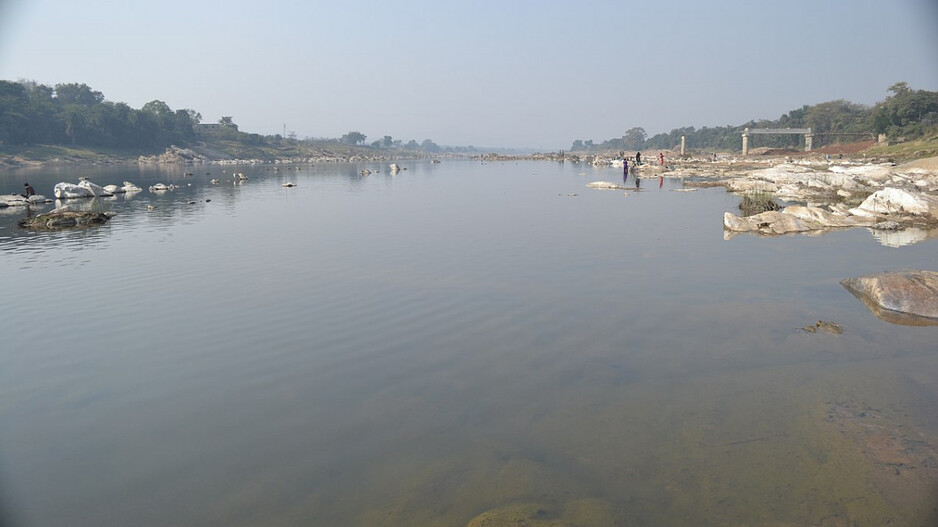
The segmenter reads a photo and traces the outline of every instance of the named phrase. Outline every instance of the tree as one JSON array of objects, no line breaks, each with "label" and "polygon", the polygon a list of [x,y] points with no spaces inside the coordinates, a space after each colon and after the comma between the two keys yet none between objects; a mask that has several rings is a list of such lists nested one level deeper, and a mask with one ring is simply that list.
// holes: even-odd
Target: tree
[{"label": "tree", "polygon": [[888,88],[893,94],[875,106],[872,113],[872,123],[875,133],[886,133],[893,137],[901,135],[909,137],[915,137],[923,135],[933,128],[938,121],[938,93],[924,90],[913,90],[904,82],[899,82]]},{"label": "tree", "polygon": [[30,120],[24,112],[29,101],[26,91],[22,85],[5,81],[0,81],[0,145],[6,142],[21,143],[26,142],[28,135],[27,128]]},{"label": "tree", "polygon": [[435,153],[440,151],[440,147],[431,140],[426,138],[421,144],[421,149],[427,152]]},{"label": "tree", "polygon": [[640,150],[644,148],[647,135],[643,127],[633,127],[626,132],[623,138],[624,148],[628,150]]},{"label": "tree", "polygon": [[366,139],[365,135],[361,133],[356,131],[352,131],[345,134],[341,137],[340,141],[345,144],[354,145],[358,145],[364,143]]},{"label": "tree", "polygon": [[238,130],[238,126],[233,122],[233,116],[224,116],[219,119],[218,124],[224,127],[233,129],[236,131]]},{"label": "tree", "polygon": [[95,91],[85,84],[68,83],[70,84],[56,84],[55,89],[56,97],[61,104],[74,104],[84,106],[92,106],[100,103],[104,101],[104,97],[101,92]]},{"label": "tree", "polygon": [[199,124],[201,122],[202,116],[199,112],[189,109],[184,110],[189,116],[189,118],[193,125]]}]

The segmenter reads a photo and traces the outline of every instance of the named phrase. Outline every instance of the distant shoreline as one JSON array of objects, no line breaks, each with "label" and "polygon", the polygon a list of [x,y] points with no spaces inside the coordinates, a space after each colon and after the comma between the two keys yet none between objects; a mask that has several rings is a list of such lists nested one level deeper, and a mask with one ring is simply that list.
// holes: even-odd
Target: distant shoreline
[{"label": "distant shoreline", "polygon": [[[294,148],[279,150],[252,151],[257,156],[243,157],[228,156],[204,143],[199,147],[185,148],[173,146],[165,149],[162,153],[154,152],[99,150],[52,145],[37,145],[15,149],[11,152],[0,152],[0,173],[24,170],[58,167],[135,166],[159,165],[194,166],[268,164],[366,163],[427,159],[537,160],[568,161],[601,164],[616,157],[620,152],[575,151],[526,154],[466,153],[431,153],[411,151],[389,151],[344,145],[310,148]],[[889,146],[876,145],[859,149],[854,145],[831,145],[809,152],[791,150],[785,151],[765,149],[764,153],[754,149],[745,159],[739,152],[716,152],[721,155],[738,159],[763,160],[771,158],[805,158],[843,155],[859,159],[902,162],[938,156],[938,139],[897,143]],[[709,156],[715,152],[708,151],[689,152],[686,158]],[[678,152],[663,150],[666,158],[672,160],[681,158]],[[652,149],[645,152],[657,154],[660,150]],[[627,157],[634,156],[635,152],[629,151]]]}]

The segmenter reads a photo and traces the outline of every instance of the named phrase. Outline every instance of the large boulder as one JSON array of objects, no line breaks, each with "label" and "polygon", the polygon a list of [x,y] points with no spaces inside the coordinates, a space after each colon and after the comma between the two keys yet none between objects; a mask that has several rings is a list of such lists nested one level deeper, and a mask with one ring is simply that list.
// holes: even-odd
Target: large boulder
[{"label": "large boulder", "polygon": [[901,189],[893,188],[885,188],[872,194],[857,207],[850,210],[851,214],[862,216],[889,215],[913,215],[920,216],[929,215],[938,216],[938,201],[934,197],[923,194],[914,194]]},{"label": "large boulder", "polygon": [[920,270],[912,271],[883,272],[860,277],[843,279],[840,284],[862,301],[877,317],[890,322],[908,325],[938,325],[938,272]]},{"label": "large boulder", "polygon": [[90,189],[79,185],[65,182],[59,182],[54,187],[53,192],[56,199],[64,199],[87,198],[95,196],[94,192]]}]

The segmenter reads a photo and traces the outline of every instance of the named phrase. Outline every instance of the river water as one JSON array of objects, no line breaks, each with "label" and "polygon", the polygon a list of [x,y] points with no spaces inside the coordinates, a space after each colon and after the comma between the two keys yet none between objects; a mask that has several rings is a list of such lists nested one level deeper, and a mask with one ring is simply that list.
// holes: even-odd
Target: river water
[{"label": "river water", "polygon": [[[646,178],[637,192],[589,190],[584,184],[596,180],[622,181],[620,169],[540,162],[419,161],[394,176],[380,164],[279,166],[47,169],[0,174],[3,193],[20,191],[25,180],[47,196],[56,182],[88,177],[100,185],[128,180],[144,188],[138,195],[84,201],[82,206],[118,212],[106,226],[78,231],[30,233],[14,226],[24,210],[0,210],[0,365],[0,523],[19,526],[312,525],[768,525],[933,524],[938,486],[938,327],[898,326],[876,318],[838,283],[842,278],[893,269],[935,269],[938,240],[897,248],[880,245],[865,228],[775,239],[744,236],[723,240],[722,213],[735,210],[739,199],[719,188],[677,193],[678,180]],[[839,323],[844,334],[801,331],[821,318]],[[174,192],[150,193],[146,187],[158,181],[180,185]],[[236,185],[233,171],[251,178]]]}]

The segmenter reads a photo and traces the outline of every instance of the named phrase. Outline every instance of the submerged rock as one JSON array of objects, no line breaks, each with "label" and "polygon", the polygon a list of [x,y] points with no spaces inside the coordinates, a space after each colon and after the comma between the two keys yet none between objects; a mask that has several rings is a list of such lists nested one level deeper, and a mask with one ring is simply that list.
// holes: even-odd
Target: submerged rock
[{"label": "submerged rock", "polygon": [[829,321],[819,320],[814,324],[801,328],[806,332],[813,333],[822,332],[826,332],[834,334],[843,334],[843,329],[839,324]]},{"label": "submerged rock", "polygon": [[860,277],[843,279],[840,284],[862,301],[877,317],[889,322],[906,325],[938,325],[938,272],[921,270],[913,271],[884,272]]},{"label": "submerged rock", "polygon": [[116,214],[109,212],[67,211],[61,211],[57,210],[27,218],[19,221],[18,225],[23,228],[38,230],[51,230],[91,226],[104,224]]},{"label": "submerged rock", "polygon": [[594,181],[586,185],[587,188],[597,189],[614,190],[626,190],[630,188],[616,183],[605,181]]}]

